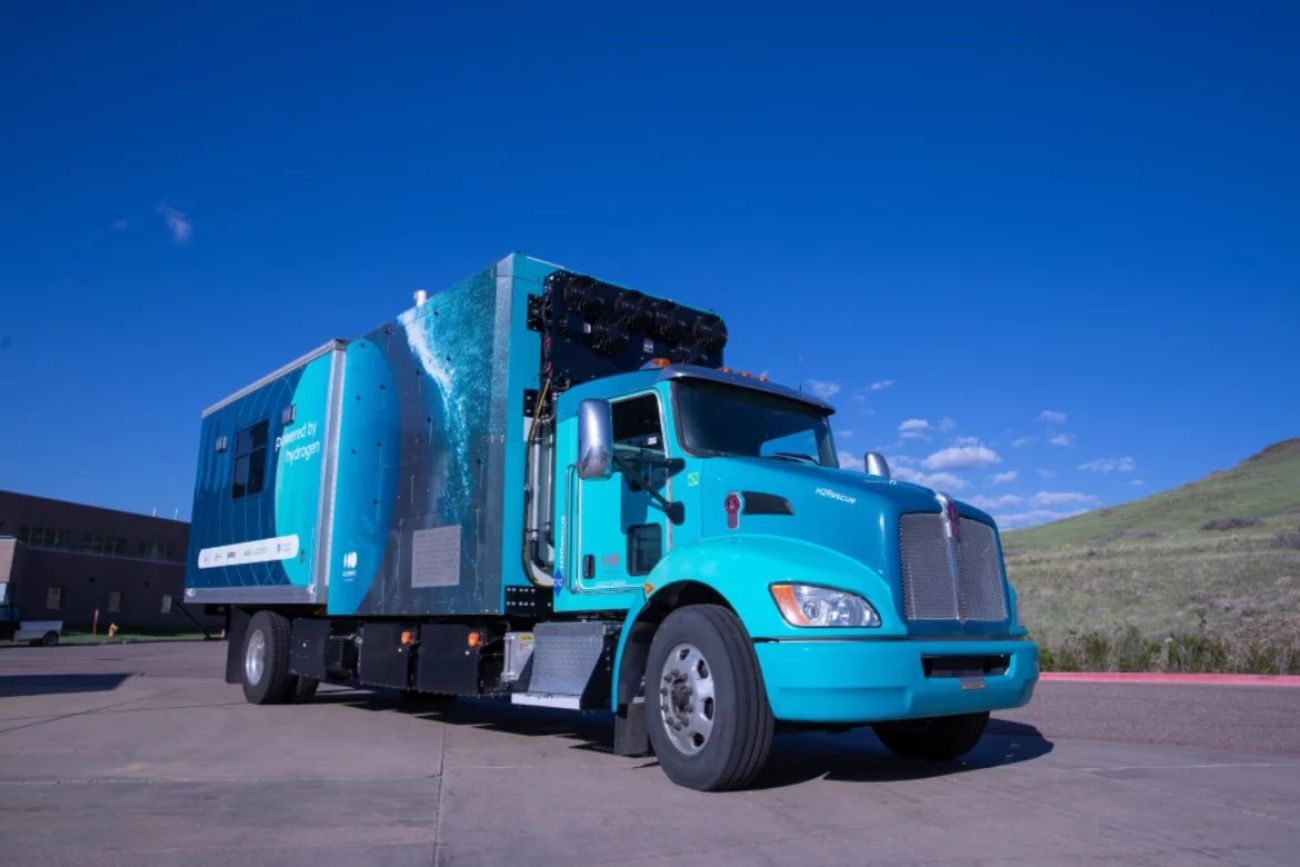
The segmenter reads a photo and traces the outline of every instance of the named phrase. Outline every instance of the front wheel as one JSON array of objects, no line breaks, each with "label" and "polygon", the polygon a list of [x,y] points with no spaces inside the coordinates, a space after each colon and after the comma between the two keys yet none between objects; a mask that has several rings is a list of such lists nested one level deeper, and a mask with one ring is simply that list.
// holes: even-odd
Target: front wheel
[{"label": "front wheel", "polygon": [[718,605],[696,605],[676,610],[665,619],[652,639],[646,667],[646,725],[653,750],[667,776],[675,783],[692,789],[713,791],[742,788],[754,781],[765,765],[773,739],[774,723],[755,653],[742,624],[730,610]]},{"label": "front wheel", "polygon": [[877,736],[890,751],[901,758],[939,762],[953,760],[970,751],[982,737],[990,715],[984,712],[971,714],[897,721],[875,724],[874,729]]},{"label": "front wheel", "polygon": [[59,644],[60,640],[59,634],[53,631],[47,631],[43,636],[40,643],[45,647],[56,646]]}]

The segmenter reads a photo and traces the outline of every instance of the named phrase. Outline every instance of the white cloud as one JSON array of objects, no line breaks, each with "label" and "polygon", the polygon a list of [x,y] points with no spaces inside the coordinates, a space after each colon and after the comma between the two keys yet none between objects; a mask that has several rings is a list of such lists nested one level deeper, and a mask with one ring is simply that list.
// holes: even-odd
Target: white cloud
[{"label": "white cloud", "polygon": [[1144,486],[1145,484],[1144,480],[1139,479],[1135,479],[1130,482],[1131,485],[1136,486]]},{"label": "white cloud", "polygon": [[1043,479],[1050,479],[1056,476],[1055,472],[1046,468],[1039,468],[1035,471],[1039,477]]},{"label": "white cloud", "polygon": [[956,491],[963,490],[967,485],[966,481],[949,473],[942,472],[936,473],[923,473],[905,465],[898,465],[893,468],[893,476],[904,481],[935,489]]},{"label": "white cloud", "polygon": [[1086,509],[1059,512],[1050,510],[1035,509],[1026,512],[993,516],[1000,529],[1007,530],[1033,526],[1082,514]]},{"label": "white cloud", "polygon": [[823,400],[827,401],[841,390],[840,384],[833,382],[809,378],[806,383],[811,393]]},{"label": "white cloud", "polygon": [[1119,458],[1100,458],[1081,464],[1078,468],[1085,471],[1101,473],[1119,472],[1124,473],[1133,472],[1135,468],[1135,462],[1133,458],[1128,456]]},{"label": "white cloud", "polygon": [[996,452],[977,441],[973,444],[960,445],[939,450],[926,458],[923,463],[926,468],[932,470],[970,469],[1001,463],[1001,459]]},{"label": "white cloud", "polygon": [[185,214],[164,202],[160,202],[156,210],[162,217],[175,242],[182,244],[186,243],[191,239],[193,231],[192,223]]},{"label": "white cloud", "polygon": [[834,435],[838,438],[845,439],[852,438],[856,435],[854,430],[850,429],[844,430],[836,430]]},{"label": "white cloud", "polygon": [[1024,500],[1019,496],[1007,494],[995,497],[977,496],[969,498],[968,502],[980,509],[987,511],[1018,506],[1022,504]]},{"label": "white cloud", "polygon": [[967,437],[957,437],[954,443],[959,446],[978,445],[982,442],[976,437],[969,436]]},{"label": "white cloud", "polygon": [[928,420],[914,418],[903,421],[899,427],[899,434],[902,439],[929,439],[928,433],[933,430]]},{"label": "white cloud", "polygon": [[1074,435],[1069,433],[1061,433],[1052,437],[1048,440],[1049,444],[1059,447],[1070,447],[1074,445],[1075,441]]},{"label": "white cloud", "polygon": [[1040,491],[1032,497],[1033,505],[1037,507],[1045,507],[1065,505],[1091,505],[1099,503],[1099,498],[1081,492],[1069,491]]},{"label": "white cloud", "polygon": [[1065,423],[1067,419],[1066,413],[1060,411],[1048,410],[1043,410],[1038,417],[1038,421],[1048,423],[1046,424],[1060,425]]},{"label": "white cloud", "polygon": [[843,469],[862,471],[865,467],[863,459],[843,450],[838,453],[840,467]]},{"label": "white cloud", "polygon": [[991,478],[992,484],[1001,484],[1010,483],[1016,481],[1018,477],[1018,473],[1014,470],[1004,472],[995,474]]},{"label": "white cloud", "polygon": [[1038,437],[1026,436],[1012,440],[1011,445],[1015,448],[1019,449],[1034,444],[1038,441]]},{"label": "white cloud", "polygon": [[957,426],[957,422],[953,419],[949,417],[944,417],[939,420],[938,427],[941,432],[949,432]]},{"label": "white cloud", "polygon": [[870,391],[880,391],[892,387],[895,383],[895,379],[886,379],[873,382],[868,387]]}]

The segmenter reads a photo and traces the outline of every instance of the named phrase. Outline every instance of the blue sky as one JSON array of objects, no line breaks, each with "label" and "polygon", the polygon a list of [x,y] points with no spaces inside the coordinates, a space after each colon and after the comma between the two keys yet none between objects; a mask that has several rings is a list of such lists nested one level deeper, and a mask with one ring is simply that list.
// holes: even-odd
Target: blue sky
[{"label": "blue sky", "polygon": [[1032,3],[977,10],[966,5],[753,8],[529,4],[24,4],[0,20],[0,392],[0,487],[148,512],[188,516],[201,408],[331,336],[356,336],[406,307],[415,288],[438,289],[516,249],[633,287],[719,310],[730,324],[729,363],[823,393],[839,406],[839,445],[850,456],[881,447],[904,477],[927,479],[1019,526],[1191,481],[1300,430],[1296,393],[1300,348],[1300,6],[1236,4],[1094,4],[1067,11]]}]

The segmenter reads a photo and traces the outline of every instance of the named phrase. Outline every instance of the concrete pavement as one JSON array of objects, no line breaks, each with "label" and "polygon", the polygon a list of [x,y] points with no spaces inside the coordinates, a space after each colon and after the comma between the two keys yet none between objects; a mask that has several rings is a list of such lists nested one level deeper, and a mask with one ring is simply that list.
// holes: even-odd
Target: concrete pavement
[{"label": "concrete pavement", "polygon": [[710,796],[671,786],[653,760],[611,756],[608,718],[466,701],[445,712],[404,708],[392,697],[331,688],[309,706],[253,707],[221,679],[224,644],[176,644],[0,649],[0,861],[6,864],[434,864],[1082,864],[1105,860],[1128,864],[1293,864],[1300,847],[1300,737],[1295,726],[1300,690],[1046,683],[1030,708],[998,716],[985,740],[963,762],[937,768],[890,758],[869,732],[783,735],[758,789]]}]

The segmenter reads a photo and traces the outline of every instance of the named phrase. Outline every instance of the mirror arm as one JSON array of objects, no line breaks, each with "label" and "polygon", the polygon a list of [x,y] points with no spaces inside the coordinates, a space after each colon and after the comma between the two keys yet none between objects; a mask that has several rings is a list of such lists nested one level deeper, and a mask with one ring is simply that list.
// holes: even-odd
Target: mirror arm
[{"label": "mirror arm", "polygon": [[634,481],[654,500],[661,505],[669,519],[675,524],[680,524],[684,519],[684,508],[681,503],[670,501],[652,487],[632,463],[616,453],[613,457],[614,462],[628,477]]}]

